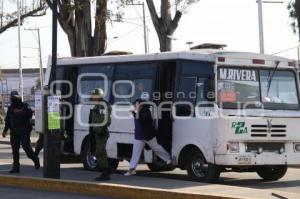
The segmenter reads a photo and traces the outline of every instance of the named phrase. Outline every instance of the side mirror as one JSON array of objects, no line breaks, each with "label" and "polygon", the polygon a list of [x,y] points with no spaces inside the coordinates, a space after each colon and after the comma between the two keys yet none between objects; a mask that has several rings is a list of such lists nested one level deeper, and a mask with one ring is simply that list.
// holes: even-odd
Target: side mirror
[{"label": "side mirror", "polygon": [[207,101],[215,101],[215,83],[214,79],[210,78],[209,78],[205,80],[204,85],[204,96]]}]

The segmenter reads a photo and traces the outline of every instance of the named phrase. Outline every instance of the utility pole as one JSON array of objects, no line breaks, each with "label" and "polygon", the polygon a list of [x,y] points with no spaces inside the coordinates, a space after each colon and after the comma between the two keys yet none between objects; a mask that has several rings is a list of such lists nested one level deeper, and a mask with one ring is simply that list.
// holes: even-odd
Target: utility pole
[{"label": "utility pole", "polygon": [[0,27],[4,26],[3,25],[3,21],[4,9],[4,5],[3,0],[1,0],[1,18]]},{"label": "utility pole", "polygon": [[139,6],[142,6],[143,12],[143,23],[144,39],[144,46],[145,52],[146,54],[150,51],[148,51],[149,47],[148,49],[147,34],[146,20],[145,17],[145,6],[144,2],[140,3],[133,3],[133,1],[130,3],[126,5],[130,5],[135,6],[135,5]]},{"label": "utility pole", "polygon": [[43,83],[44,79],[43,81],[44,76],[42,59],[41,42],[40,41],[40,29],[38,28],[28,28],[24,30],[36,31],[37,33],[38,50],[39,57],[39,61],[40,75],[40,80],[41,92],[43,89]]},{"label": "utility pole", "polygon": [[24,88],[23,83],[23,77],[22,64],[22,60],[21,43],[21,28],[20,30],[21,23],[20,14],[21,16],[20,0],[17,0],[17,5],[18,9],[17,13],[18,17],[18,48],[19,52],[18,50],[19,58],[19,71],[20,75],[19,90],[22,100],[24,99],[23,96],[23,92]]},{"label": "utility pole", "polygon": [[258,0],[258,11],[259,27],[259,34],[260,50],[260,54],[264,54],[265,53],[264,48],[264,38],[263,23],[263,13],[262,4],[262,0]]},{"label": "utility pole", "polygon": [[260,50],[260,54],[264,54],[265,52],[264,40],[264,36],[263,19],[263,3],[283,3],[283,1],[269,1],[257,0],[258,6],[258,12],[259,28],[259,38]]}]

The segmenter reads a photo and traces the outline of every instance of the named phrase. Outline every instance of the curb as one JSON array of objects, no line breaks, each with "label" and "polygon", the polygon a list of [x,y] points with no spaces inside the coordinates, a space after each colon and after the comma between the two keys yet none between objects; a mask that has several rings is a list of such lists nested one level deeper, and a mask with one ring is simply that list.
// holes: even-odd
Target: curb
[{"label": "curb", "polygon": [[194,193],[184,193],[159,189],[146,188],[131,186],[112,184],[99,183],[99,184],[81,181],[59,180],[53,179],[35,178],[12,176],[4,175],[0,175],[0,186],[8,186],[49,191],[84,194],[87,195],[104,196],[120,198],[141,199],[165,199],[169,198],[176,199],[241,199],[240,198],[234,197],[211,195],[200,194]]}]

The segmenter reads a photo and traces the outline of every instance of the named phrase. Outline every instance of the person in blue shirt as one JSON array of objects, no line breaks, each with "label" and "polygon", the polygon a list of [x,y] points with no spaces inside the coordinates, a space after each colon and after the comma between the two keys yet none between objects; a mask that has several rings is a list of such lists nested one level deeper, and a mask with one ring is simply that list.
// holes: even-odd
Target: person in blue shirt
[{"label": "person in blue shirt", "polygon": [[156,155],[166,162],[167,166],[171,164],[171,156],[162,146],[157,143],[155,126],[154,128],[151,112],[148,106],[143,99],[138,99],[134,102],[135,110],[133,113],[134,118],[135,128],[134,133],[135,131],[134,138],[133,151],[129,166],[129,170],[124,174],[127,176],[136,175],[136,168],[140,159],[141,154],[146,144],[151,148]]}]

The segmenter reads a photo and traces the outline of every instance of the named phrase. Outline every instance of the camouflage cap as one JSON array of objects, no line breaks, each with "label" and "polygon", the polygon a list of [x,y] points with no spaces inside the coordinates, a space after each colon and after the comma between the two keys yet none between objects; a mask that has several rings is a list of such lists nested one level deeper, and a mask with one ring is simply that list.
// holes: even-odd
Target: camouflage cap
[{"label": "camouflage cap", "polygon": [[92,91],[92,95],[97,95],[99,98],[103,98],[104,94],[104,92],[101,88],[97,88]]}]

